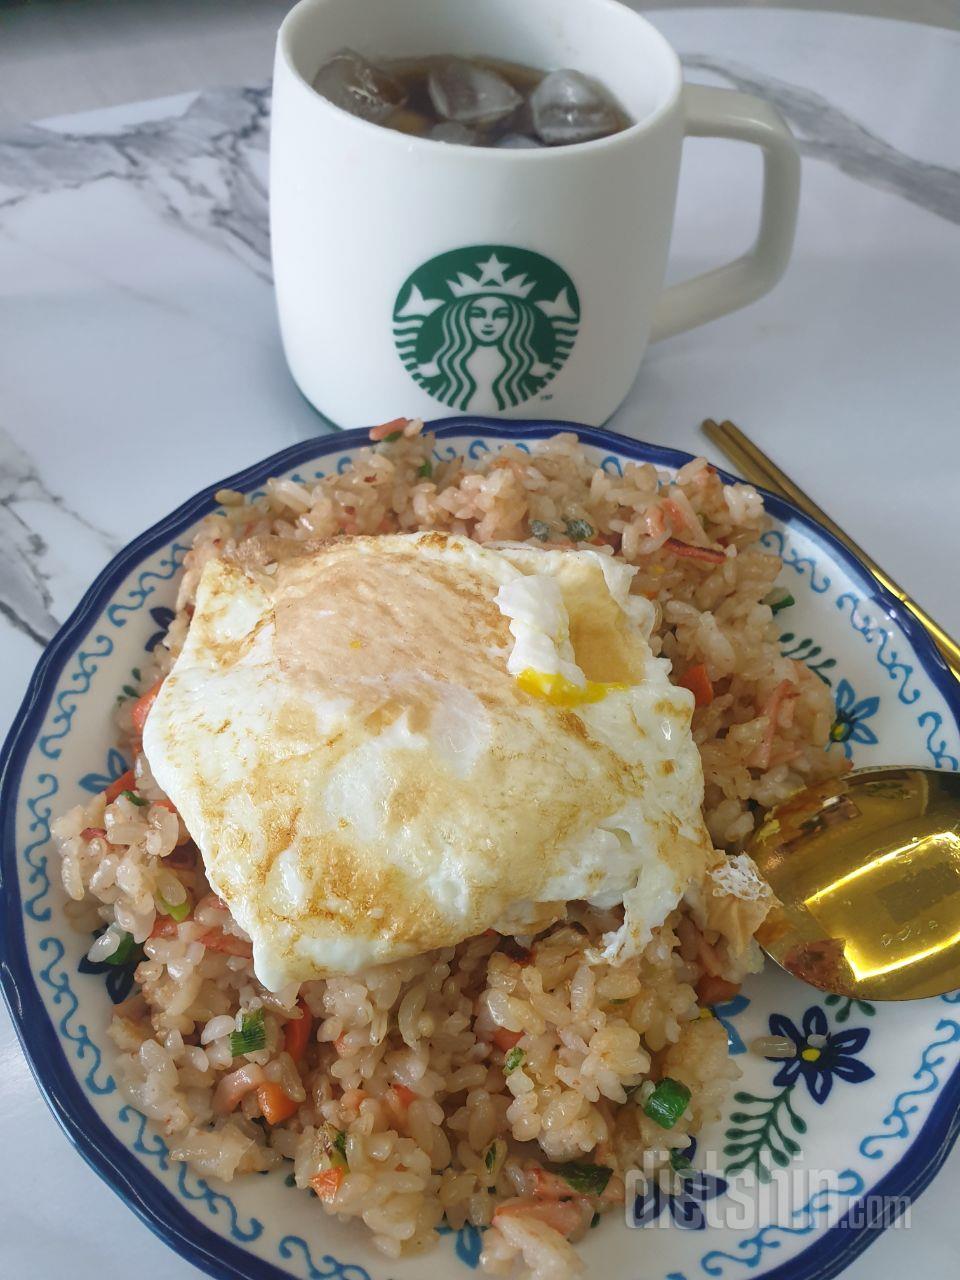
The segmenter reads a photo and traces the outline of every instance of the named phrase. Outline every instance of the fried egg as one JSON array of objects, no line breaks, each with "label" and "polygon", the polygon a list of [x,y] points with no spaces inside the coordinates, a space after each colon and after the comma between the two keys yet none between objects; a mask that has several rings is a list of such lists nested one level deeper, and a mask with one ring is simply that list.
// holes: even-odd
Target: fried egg
[{"label": "fried egg", "polygon": [[691,732],[692,694],[668,681],[669,664],[650,650],[655,606],[630,592],[631,567],[597,551],[480,545],[461,535],[420,533],[342,539],[259,569],[216,558],[205,565],[186,642],[147,719],[143,744],[153,775],[177,807],[202,854],[210,883],[252,940],[256,975],[269,989],[334,973],[351,972],[456,943],[491,928],[509,934],[532,933],[563,917],[570,900],[624,907],[623,925],[604,937],[596,957],[617,960],[641,948],[691,885],[701,880],[713,857],[701,814],[704,777]]}]

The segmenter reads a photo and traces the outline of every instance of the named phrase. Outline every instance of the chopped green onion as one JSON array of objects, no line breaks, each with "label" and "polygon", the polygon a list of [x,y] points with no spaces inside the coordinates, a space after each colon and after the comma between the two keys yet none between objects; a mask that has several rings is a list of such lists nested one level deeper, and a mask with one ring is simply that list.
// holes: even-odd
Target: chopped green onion
[{"label": "chopped green onion", "polygon": [[418,469],[417,473],[420,478],[431,478],[433,474],[433,466],[431,461],[427,458]]},{"label": "chopped green onion", "polygon": [[504,1066],[505,1072],[509,1074],[520,1066],[524,1059],[525,1051],[515,1046],[507,1054],[504,1060]]},{"label": "chopped green onion", "polygon": [[322,1134],[324,1149],[332,1167],[337,1167],[348,1170],[348,1163],[346,1155],[346,1132],[335,1127],[328,1123],[323,1125],[323,1134]]},{"label": "chopped green onion", "polygon": [[689,1158],[679,1149],[671,1149],[669,1156],[670,1164],[674,1171],[682,1177],[689,1176],[692,1172],[692,1164]]},{"label": "chopped green onion", "polygon": [[556,1167],[556,1173],[571,1185],[573,1189],[582,1195],[602,1195],[613,1172],[609,1167],[582,1162],[571,1161]]},{"label": "chopped green onion", "polygon": [[691,1090],[679,1081],[666,1077],[659,1082],[643,1106],[643,1112],[665,1130],[673,1128],[686,1109],[691,1097]]},{"label": "chopped green onion", "polygon": [[264,1024],[264,1012],[262,1008],[242,1015],[240,1031],[234,1031],[230,1036],[230,1046],[232,1054],[236,1057],[258,1051],[266,1047],[266,1032]]},{"label": "chopped green onion", "polygon": [[146,799],[139,797],[133,790],[124,790],[119,794],[138,807],[144,807],[148,805],[148,801]]},{"label": "chopped green onion", "polygon": [[186,919],[191,910],[191,902],[189,896],[185,897],[183,902],[175,905],[167,902],[161,895],[157,895],[155,900],[157,908],[161,914],[171,917],[175,922],[179,923]]},{"label": "chopped green onion", "polygon": [[763,602],[767,604],[771,609],[774,616],[782,610],[792,606],[796,603],[795,599],[791,593],[776,589],[766,596]]},{"label": "chopped green onion", "polygon": [[597,1227],[600,1223],[601,1219],[601,1215],[597,1211],[593,1216],[590,1223],[590,1228],[592,1229]]},{"label": "chopped green onion", "polygon": [[116,966],[125,965],[131,958],[136,946],[132,934],[124,932],[116,949],[111,955],[105,957],[104,962]]},{"label": "chopped green onion", "polygon": [[548,541],[551,537],[551,531],[549,525],[541,520],[535,519],[530,521],[531,534],[540,541]]},{"label": "chopped green onion", "polygon": [[566,531],[568,536],[571,540],[579,542],[586,541],[595,536],[596,531],[592,525],[585,520],[577,518],[571,518],[564,521]]},{"label": "chopped green onion", "polygon": [[494,1139],[490,1144],[484,1155],[484,1163],[486,1170],[494,1175],[498,1174],[507,1156],[507,1146],[505,1141],[501,1139]]},{"label": "chopped green onion", "polygon": [[402,430],[397,430],[392,432],[383,438],[385,443],[392,443],[398,441],[402,435]]},{"label": "chopped green onion", "polygon": [[296,1179],[294,1174],[290,1173],[284,1179],[284,1185],[288,1187],[294,1187],[296,1184]]}]

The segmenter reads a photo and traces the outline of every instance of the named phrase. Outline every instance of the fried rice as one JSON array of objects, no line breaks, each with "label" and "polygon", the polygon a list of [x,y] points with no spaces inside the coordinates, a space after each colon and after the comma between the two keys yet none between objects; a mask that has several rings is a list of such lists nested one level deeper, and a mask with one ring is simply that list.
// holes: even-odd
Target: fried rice
[{"label": "fried rice", "polygon": [[[618,913],[570,903],[567,918],[536,937],[508,938],[493,933],[398,963],[269,992],[254,977],[250,943],[206,882],[201,858],[179,816],[157,787],[138,742],[150,695],[119,707],[118,741],[135,762],[130,775],[54,824],[70,913],[76,928],[96,934],[88,958],[135,966],[133,994],[115,1008],[110,1028],[126,1098],[167,1136],[171,1157],[222,1180],[284,1166],[306,1192],[302,1212],[362,1219],[382,1253],[395,1258],[433,1247],[440,1226],[484,1228],[481,1268],[488,1274],[562,1280],[583,1270],[574,1245],[600,1214],[622,1207],[626,1174],[634,1168],[669,1171],[671,1153],[717,1116],[737,1071],[709,1005],[730,995],[761,959],[753,935],[770,903],[763,894],[673,911],[640,956],[615,967],[586,960],[599,935],[618,927]],[[350,535],[441,529],[484,541],[528,541],[538,546],[593,545],[638,567],[633,587],[660,606],[653,645],[698,697],[692,728],[703,762],[707,830],[737,870],[740,849],[767,807],[843,766],[826,747],[833,713],[827,688],[805,666],[780,655],[770,599],[781,564],[759,541],[767,523],[760,496],[749,485],[724,485],[703,458],[691,461],[674,478],[648,464],[626,463],[622,475],[598,468],[571,434],[479,457],[435,459],[436,440],[418,422],[396,421],[344,471],[311,484],[273,478],[257,499],[222,491],[219,511],[203,520],[183,567],[176,614],[144,685],[163,679],[184,642],[203,565],[213,556],[264,566],[284,547]],[[669,1130],[647,1113],[646,1099],[665,1078],[690,1091],[684,1111]]]}]

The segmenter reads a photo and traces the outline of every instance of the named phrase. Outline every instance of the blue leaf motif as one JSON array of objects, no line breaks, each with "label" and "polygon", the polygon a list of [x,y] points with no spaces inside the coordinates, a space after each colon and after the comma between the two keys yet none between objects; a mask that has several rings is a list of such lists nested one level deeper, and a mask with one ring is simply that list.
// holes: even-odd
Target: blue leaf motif
[{"label": "blue leaf motif", "polygon": [[456,1235],[455,1250],[456,1256],[466,1265],[473,1270],[478,1266],[482,1250],[482,1231],[486,1228],[479,1228],[468,1222],[456,1232],[444,1222],[436,1228],[438,1235]]},{"label": "blue leaf motif", "polygon": [[746,1049],[745,1043],[733,1023],[733,1019],[745,1010],[750,1005],[750,998],[738,994],[731,999],[717,1004],[712,1007],[713,1014],[727,1032],[728,1042],[728,1051],[732,1056],[744,1053]]},{"label": "blue leaf motif", "polygon": [[80,786],[85,790],[94,794],[98,794],[108,788],[110,784],[123,775],[130,767],[121,753],[112,747],[108,753],[105,773],[101,774],[97,773],[89,773],[80,779]]}]

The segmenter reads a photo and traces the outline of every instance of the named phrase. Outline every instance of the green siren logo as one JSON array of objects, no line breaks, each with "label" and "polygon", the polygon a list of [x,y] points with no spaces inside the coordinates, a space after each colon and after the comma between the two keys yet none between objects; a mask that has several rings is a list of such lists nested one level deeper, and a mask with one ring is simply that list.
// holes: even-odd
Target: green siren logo
[{"label": "green siren logo", "polygon": [[507,246],[481,245],[451,251],[432,258],[409,276],[397,295],[393,319],[395,341],[400,358],[416,382],[442,403],[461,411],[491,413],[518,406],[539,392],[561,369],[573,346],[581,317],[578,293],[566,271],[539,253]]}]

